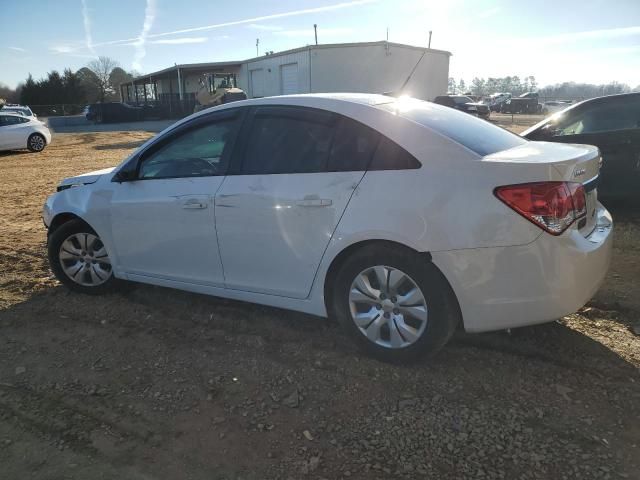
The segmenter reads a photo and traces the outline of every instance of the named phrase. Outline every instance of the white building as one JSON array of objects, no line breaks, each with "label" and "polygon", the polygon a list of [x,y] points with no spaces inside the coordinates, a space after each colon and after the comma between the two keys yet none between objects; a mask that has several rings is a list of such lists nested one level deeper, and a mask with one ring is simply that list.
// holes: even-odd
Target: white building
[{"label": "white building", "polygon": [[121,94],[124,102],[143,103],[149,101],[193,105],[203,75],[214,73],[230,73],[236,75],[238,86],[244,90],[249,98],[298,93],[355,92],[371,93],[402,92],[427,101],[447,92],[450,52],[382,41],[377,42],[312,45],[237,62],[219,62],[178,65],[136,78],[130,83],[121,85]]}]

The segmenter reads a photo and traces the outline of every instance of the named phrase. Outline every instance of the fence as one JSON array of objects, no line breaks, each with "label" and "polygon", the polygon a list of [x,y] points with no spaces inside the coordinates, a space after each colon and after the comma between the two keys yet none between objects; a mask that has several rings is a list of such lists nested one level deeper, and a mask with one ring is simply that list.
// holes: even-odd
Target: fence
[{"label": "fence", "polygon": [[[188,97],[181,100],[176,96],[175,98],[171,97],[163,98],[162,101],[154,100],[150,100],[146,102],[127,102],[127,105],[141,110],[131,117],[141,120],[162,119],[176,119],[184,117],[194,113],[196,102],[195,97]],[[39,117],[48,117],[67,116],[84,115],[87,105],[77,104],[53,104],[51,105],[30,105],[31,110]]]},{"label": "fence", "polygon": [[82,114],[85,107],[85,105],[79,104],[55,104],[53,105],[30,105],[31,110],[37,115],[44,117],[58,116],[77,115]]}]

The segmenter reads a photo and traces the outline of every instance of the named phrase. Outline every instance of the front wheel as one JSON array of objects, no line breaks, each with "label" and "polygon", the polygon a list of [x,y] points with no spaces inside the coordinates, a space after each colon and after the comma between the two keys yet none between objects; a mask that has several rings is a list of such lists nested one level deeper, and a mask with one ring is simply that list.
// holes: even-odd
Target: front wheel
[{"label": "front wheel", "polygon": [[71,289],[82,293],[95,294],[100,294],[111,290],[115,283],[111,262],[105,246],[94,230],[80,220],[72,220],[62,225],[51,234],[48,243],[48,255],[51,268],[56,277],[64,284]]},{"label": "front wheel", "polygon": [[35,133],[29,136],[27,143],[27,147],[29,151],[34,152],[39,152],[45,149],[46,144],[46,140],[41,134]]},{"label": "front wheel", "polygon": [[453,293],[446,279],[433,264],[418,253],[402,247],[384,244],[365,247],[348,258],[337,273],[333,291],[334,310],[341,324],[361,348],[376,358],[386,361],[410,361],[426,355],[433,354],[443,347],[450,338],[460,320],[459,310]]}]

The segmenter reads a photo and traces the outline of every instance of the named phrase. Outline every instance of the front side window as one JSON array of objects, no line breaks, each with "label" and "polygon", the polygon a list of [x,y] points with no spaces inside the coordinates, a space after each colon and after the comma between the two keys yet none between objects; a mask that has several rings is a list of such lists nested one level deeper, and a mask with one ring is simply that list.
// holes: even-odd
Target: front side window
[{"label": "front side window", "polygon": [[227,169],[228,161],[227,150],[236,127],[236,120],[231,119],[220,121],[191,129],[173,139],[153,153],[143,159],[139,169],[138,178],[145,179],[175,178],[224,175]]},{"label": "front side window", "polygon": [[242,174],[273,174],[296,173],[313,173],[326,171],[334,133],[335,115],[325,112],[298,112],[293,109],[273,109],[266,108],[256,111],[247,141],[247,146],[242,167]]},{"label": "front side window", "polygon": [[559,121],[555,134],[560,136],[586,134],[620,130],[635,129],[640,128],[640,99],[629,99],[624,102],[612,102],[607,104],[595,105],[591,108],[578,113],[574,116]]}]

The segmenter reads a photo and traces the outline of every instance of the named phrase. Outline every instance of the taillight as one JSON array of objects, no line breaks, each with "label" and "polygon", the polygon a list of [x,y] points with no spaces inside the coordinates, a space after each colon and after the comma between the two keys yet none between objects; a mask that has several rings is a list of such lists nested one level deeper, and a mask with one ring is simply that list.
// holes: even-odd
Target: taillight
[{"label": "taillight", "polygon": [[560,235],[577,219],[586,215],[586,198],[582,184],[570,182],[539,182],[498,187],[494,190],[494,194],[508,206],[552,235]]}]

